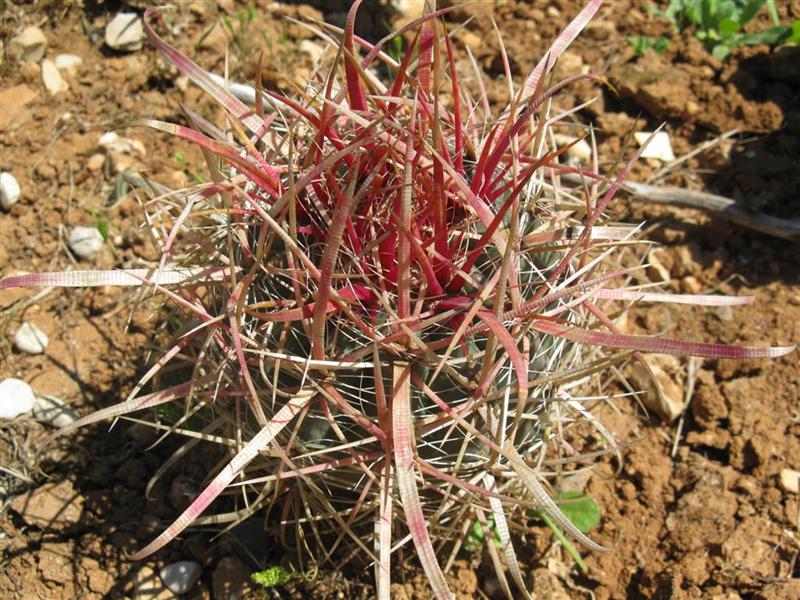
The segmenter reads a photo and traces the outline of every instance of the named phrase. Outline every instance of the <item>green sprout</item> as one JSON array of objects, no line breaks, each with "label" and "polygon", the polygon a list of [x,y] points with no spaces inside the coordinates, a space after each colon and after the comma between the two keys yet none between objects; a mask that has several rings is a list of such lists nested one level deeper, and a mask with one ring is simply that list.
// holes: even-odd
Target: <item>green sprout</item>
[{"label": "green sprout", "polygon": [[[562,492],[554,498],[560,509],[569,520],[583,533],[587,533],[595,527],[600,521],[600,511],[598,505],[591,497],[580,492]],[[554,521],[542,510],[530,512],[529,516],[541,519],[551,530],[567,551],[571,555],[582,572],[586,573],[588,568],[574,544],[569,540]]]},{"label": "green sprout", "polygon": [[636,56],[640,56],[648,49],[652,49],[659,54],[663,54],[669,46],[669,39],[665,37],[652,38],[652,37],[641,35],[637,35],[635,36],[628,36],[627,39],[633,48]]},{"label": "green sprout", "polygon": [[[665,9],[649,8],[650,12],[664,17],[670,21],[678,33],[690,26],[695,26],[695,35],[717,59],[724,60],[736,46],[743,45],[800,43],[800,20],[795,20],[792,26],[780,24],[775,0],[670,0]],[[744,28],[764,6],[766,6],[774,26],[751,33],[744,33]]]}]

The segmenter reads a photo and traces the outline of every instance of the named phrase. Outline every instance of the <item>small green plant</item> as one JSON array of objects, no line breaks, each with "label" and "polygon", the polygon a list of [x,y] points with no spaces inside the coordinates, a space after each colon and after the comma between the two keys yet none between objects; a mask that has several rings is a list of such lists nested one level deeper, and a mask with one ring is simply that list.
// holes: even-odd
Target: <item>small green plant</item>
[{"label": "small green plant", "polygon": [[657,38],[641,35],[637,35],[635,36],[628,36],[627,40],[633,48],[636,56],[640,56],[648,49],[652,49],[659,54],[663,54],[669,46],[669,39],[662,36]]},{"label": "small green plant", "polygon": [[[796,43],[800,42],[800,20],[796,20],[792,26],[780,25],[775,0],[670,0],[665,9],[650,8],[650,12],[667,18],[679,32],[690,26],[695,26],[695,35],[717,59],[724,60],[736,46],[743,45]],[[743,32],[744,28],[765,5],[775,26],[752,33]]]},{"label": "small green plant", "polygon": [[486,525],[482,524],[478,521],[474,521],[469,529],[464,542],[464,549],[468,552],[476,552],[486,540],[486,536],[487,530],[491,535],[492,540],[497,547],[502,547],[502,540],[495,523],[493,517],[488,517]]},{"label": "small green plant", "polygon": [[295,573],[291,572],[280,566],[273,566],[259,572],[251,573],[251,580],[256,584],[266,588],[270,588],[282,585],[299,576]]},{"label": "small green plant", "polygon": [[[580,492],[562,492],[555,497],[556,502],[562,512],[579,531],[586,534],[593,529],[599,522],[601,517],[599,507],[591,497]],[[534,511],[530,516],[541,519],[552,531],[583,572],[587,572],[588,568],[574,544],[567,538],[561,529],[543,510]]]}]

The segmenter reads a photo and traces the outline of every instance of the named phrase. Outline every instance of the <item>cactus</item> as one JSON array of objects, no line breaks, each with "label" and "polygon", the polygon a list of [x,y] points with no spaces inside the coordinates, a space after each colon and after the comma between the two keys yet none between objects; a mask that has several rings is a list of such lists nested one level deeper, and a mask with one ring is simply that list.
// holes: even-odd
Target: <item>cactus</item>
[{"label": "cactus", "polygon": [[[607,223],[604,212],[638,157],[636,153],[612,179],[594,169],[568,165],[562,160],[573,143],[557,147],[553,133],[578,108],[555,113],[550,100],[569,84],[601,78],[586,73],[551,82],[552,69],[563,51],[598,10],[601,1],[591,0],[559,37],[518,90],[510,84],[509,106],[493,116],[484,92],[473,93],[463,83],[442,16],[450,10],[426,6],[423,16],[373,46],[353,34],[359,0],[355,1],[342,31],[323,24],[308,24],[332,49],[296,97],[219,82],[158,36],[152,25],[160,11],[151,8],[144,17],[147,34],[164,56],[221,104],[227,125],[222,129],[187,109],[185,126],[151,120],[137,122],[197,144],[205,155],[212,181],[178,191],[136,179],[153,197],[146,205],[146,221],[163,254],[151,269],[46,273],[2,279],[0,287],[120,285],[148,287],[185,311],[187,322],[125,401],[78,420],[55,436],[91,423],[170,403],[181,410],[168,429],[188,439],[179,456],[190,452],[200,440],[227,449],[230,458],[174,523],[134,556],[140,559],[157,551],[194,522],[221,495],[228,503],[220,519],[235,523],[265,510],[267,526],[300,572],[312,564],[341,565],[354,559],[375,567],[377,596],[389,599],[393,550],[412,544],[437,598],[453,598],[444,575],[475,523],[491,523],[499,544],[487,544],[506,595],[514,598],[498,553],[523,597],[531,597],[516,557],[511,530],[526,531],[531,510],[589,549],[602,550],[567,518],[550,495],[553,474],[615,447],[609,434],[580,401],[580,385],[607,374],[611,366],[654,352],[730,358],[779,356],[792,349],[732,346],[621,334],[607,312],[616,302],[678,302],[702,305],[745,304],[750,297],[684,296],[642,290],[643,265],[620,269],[616,258],[639,228]],[[588,424],[609,444],[574,448],[566,439],[577,424]],[[185,380],[145,395],[140,393],[169,364]],[[397,34],[414,33],[407,51],[397,61],[382,50]],[[378,65],[389,75],[386,83],[376,75]]]}]

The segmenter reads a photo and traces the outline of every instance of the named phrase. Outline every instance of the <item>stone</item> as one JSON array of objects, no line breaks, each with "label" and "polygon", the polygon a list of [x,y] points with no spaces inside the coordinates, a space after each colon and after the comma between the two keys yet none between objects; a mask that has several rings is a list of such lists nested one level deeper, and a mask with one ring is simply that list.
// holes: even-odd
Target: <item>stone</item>
[{"label": "stone", "polygon": [[42,354],[48,345],[48,337],[41,329],[31,322],[23,322],[16,332],[14,338],[14,345],[19,351],[30,354]]},{"label": "stone", "polygon": [[22,84],[1,90],[0,93],[0,106],[3,108],[0,111],[0,131],[4,131],[12,127],[18,126],[20,119],[25,113],[26,106],[35,99],[37,95],[35,91],[26,85]]},{"label": "stone", "polygon": [[203,569],[199,563],[192,561],[179,561],[162,568],[159,574],[162,581],[169,590],[176,594],[185,594],[193,587],[200,577]]},{"label": "stone", "polygon": [[71,231],[69,237],[69,247],[79,258],[86,259],[91,259],[97,254],[104,244],[104,240],[102,235],[96,227],[74,227]]},{"label": "stone", "polygon": [[78,419],[79,415],[75,411],[64,404],[60,399],[50,396],[45,396],[37,395],[33,407],[33,415],[36,420],[48,423],[55,427],[63,427],[69,425]]},{"label": "stone", "polygon": [[74,577],[74,567],[72,559],[72,552],[74,549],[74,544],[58,542],[44,545],[38,559],[38,568],[43,580],[52,582],[62,586]]},{"label": "stone", "polygon": [[61,71],[65,72],[71,76],[75,76],[83,63],[83,59],[79,56],[74,54],[60,54],[55,57],[55,66]]},{"label": "stone", "polygon": [[788,469],[781,469],[779,476],[779,485],[783,491],[795,494],[800,493],[800,471]]},{"label": "stone", "polygon": [[634,388],[643,392],[640,397],[644,405],[667,421],[673,421],[684,411],[684,397],[682,383],[683,377],[679,360],[672,355],[658,354],[648,354],[642,356],[646,366],[635,360],[631,364],[629,377]]},{"label": "stone", "polygon": [[104,155],[99,153],[96,153],[89,157],[87,164],[87,168],[92,172],[96,172],[100,170],[104,166],[106,159]]},{"label": "stone", "polygon": [[54,61],[46,58],[42,63],[41,67],[43,83],[47,91],[52,95],[57,95],[69,90],[69,85],[62,76]]},{"label": "stone", "polygon": [[647,263],[646,272],[649,279],[655,283],[669,282],[671,278],[669,268],[664,264],[670,255],[664,250],[656,248],[650,251],[647,257]]},{"label": "stone", "polygon": [[142,21],[136,13],[131,13],[123,12],[118,14],[106,25],[105,32],[105,41],[106,45],[115,50],[122,51],[136,51],[142,48],[145,36],[143,28]]},{"label": "stone", "polygon": [[98,594],[104,595],[109,593],[115,584],[115,580],[113,574],[104,568],[96,561],[92,559],[85,559],[82,564],[87,573],[87,583],[90,590]]},{"label": "stone", "polygon": [[21,194],[21,189],[19,184],[15,177],[10,172],[2,172],[0,175],[0,204],[4,210],[8,210],[18,201]]},{"label": "stone", "polygon": [[133,579],[134,589],[133,600],[173,600],[179,597],[166,587],[152,567],[145,565],[138,570]]},{"label": "stone", "polygon": [[554,74],[557,79],[562,79],[582,73],[584,70],[584,63],[581,55],[576,52],[569,51],[565,51],[558,59],[554,70]]},{"label": "stone", "polygon": [[0,419],[12,419],[29,412],[33,409],[36,397],[32,388],[25,382],[16,378],[7,378],[0,381]]},{"label": "stone", "polygon": [[[579,139],[566,153],[567,158],[572,160],[569,162],[589,162],[592,157],[592,150],[590,144],[584,139]],[[555,134],[555,139],[556,143],[559,147],[566,146],[576,141],[577,138],[562,134]]]},{"label": "stone", "polygon": [[14,498],[11,503],[11,508],[18,513],[27,524],[45,529],[58,530],[77,524],[80,520],[83,510],[84,497],[76,492],[71,482],[67,480],[58,483],[48,483],[25,494]]},{"label": "stone", "polygon": [[111,152],[126,154],[137,154],[143,157],[147,154],[144,144],[139,140],[132,138],[127,138],[119,135],[115,132],[107,132],[99,138],[98,145]]},{"label": "stone", "polygon": [[418,19],[422,14],[424,6],[424,0],[392,0],[391,4],[395,10],[407,19]]},{"label": "stone", "polygon": [[475,51],[484,43],[482,38],[477,34],[471,31],[467,30],[463,30],[463,32],[459,34],[459,38],[463,44],[471,50]]},{"label": "stone", "polygon": [[320,44],[308,39],[303,39],[300,43],[298,47],[300,51],[306,53],[314,63],[318,62],[325,52],[325,48]]},{"label": "stone", "polygon": [[43,31],[39,27],[31,26],[25,28],[23,31],[12,39],[9,45],[9,52],[23,62],[40,62],[46,53],[48,43],[47,39]]},{"label": "stone", "polygon": [[215,600],[241,600],[244,596],[246,587],[249,583],[250,579],[250,571],[240,559],[230,556],[221,558],[212,574],[212,586],[213,596]]},{"label": "stone", "polygon": [[[651,158],[659,160],[663,162],[669,162],[675,160],[675,156],[673,151],[668,133],[659,130],[647,145],[642,152],[641,158]],[[651,134],[650,132],[635,132],[634,137],[640,146],[644,146]]]}]

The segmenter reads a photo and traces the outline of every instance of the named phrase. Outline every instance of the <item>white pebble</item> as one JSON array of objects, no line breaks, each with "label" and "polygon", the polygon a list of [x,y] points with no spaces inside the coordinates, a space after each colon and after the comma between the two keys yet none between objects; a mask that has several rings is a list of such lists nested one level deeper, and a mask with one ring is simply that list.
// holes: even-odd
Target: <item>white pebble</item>
[{"label": "white pebble", "polygon": [[[592,156],[592,150],[587,140],[581,139],[566,151],[567,158],[573,159],[578,162],[587,162],[591,160]],[[567,146],[572,143],[575,142],[576,138],[567,135],[559,134],[554,135],[556,143],[559,147]]]},{"label": "white pebble", "polygon": [[69,237],[69,247],[79,258],[88,259],[93,258],[102,247],[104,243],[103,236],[97,228],[93,227],[76,227],[71,230]]},{"label": "white pebble", "polygon": [[145,157],[147,153],[144,145],[140,140],[120,136],[115,132],[111,131],[103,134],[98,141],[99,146],[104,147],[107,151],[125,154],[138,154]]},{"label": "white pebble", "polygon": [[160,570],[160,578],[169,590],[176,594],[183,594],[189,591],[200,578],[202,568],[199,563],[192,561],[181,561],[166,566]]},{"label": "white pebble", "polygon": [[83,64],[83,60],[80,56],[73,54],[60,54],[55,57],[55,65],[59,70],[64,71],[73,76],[76,74],[79,68]]},{"label": "white pebble", "polygon": [[17,331],[14,337],[14,344],[18,350],[31,354],[39,354],[43,353],[48,344],[48,336],[38,327],[34,324],[29,322],[24,322]]},{"label": "white pebble", "polygon": [[7,210],[18,201],[21,193],[20,185],[14,176],[8,172],[2,172],[0,175],[0,203],[3,209]]},{"label": "white pebble", "polygon": [[800,472],[795,470],[787,469],[781,469],[779,476],[779,484],[782,489],[787,492],[796,494],[800,492]]},{"label": "white pebble", "polygon": [[35,394],[31,387],[24,381],[14,378],[8,378],[0,381],[0,419],[12,419],[20,415],[25,414],[31,411],[34,405],[35,399]]},{"label": "white pebble", "polygon": [[48,92],[52,95],[56,95],[64,92],[68,90],[69,86],[62,76],[55,63],[49,59],[45,59],[41,66],[43,83]]},{"label": "white pebble", "polygon": [[45,34],[40,28],[33,26],[29,26],[11,40],[9,47],[10,53],[16,55],[18,59],[24,62],[39,62],[45,55],[48,43]]},{"label": "white pebble", "polygon": [[[652,158],[667,162],[675,160],[675,156],[671,144],[669,135],[663,131],[658,131],[641,154],[641,158]],[[634,137],[641,147],[650,138],[651,132],[635,132]]]},{"label": "white pebble", "polygon": [[144,32],[141,20],[136,13],[119,13],[106,25],[105,32],[105,42],[111,49],[126,51],[132,51],[141,49],[143,44],[144,36]]},{"label": "white pebble", "polygon": [[39,421],[46,422],[56,427],[62,427],[70,424],[78,419],[78,414],[73,410],[64,404],[57,398],[49,396],[38,396],[37,394],[33,408],[33,417]]}]

